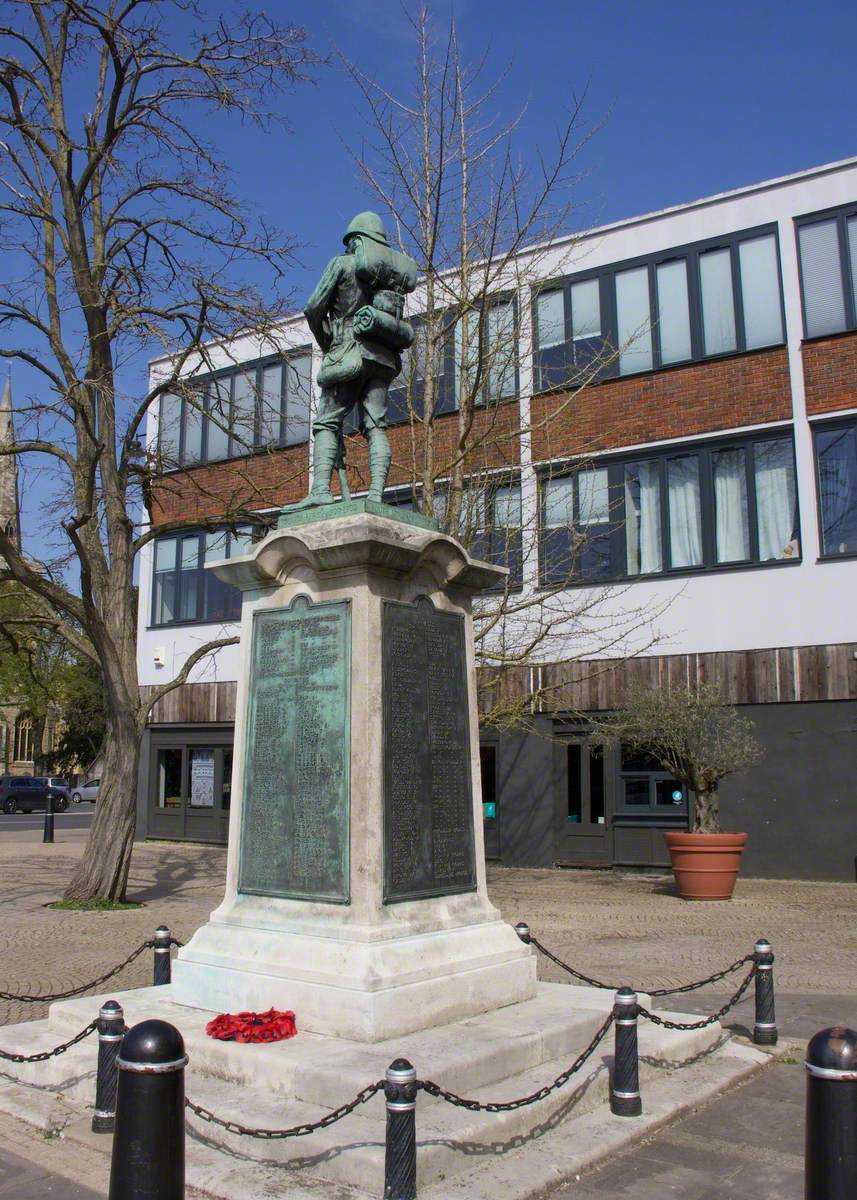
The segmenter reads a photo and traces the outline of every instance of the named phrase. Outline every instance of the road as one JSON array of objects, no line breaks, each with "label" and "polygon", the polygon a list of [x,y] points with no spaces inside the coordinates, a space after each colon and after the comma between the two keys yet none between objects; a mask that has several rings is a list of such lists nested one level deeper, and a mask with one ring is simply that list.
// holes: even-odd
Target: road
[{"label": "road", "polygon": [[[91,823],[94,806],[86,803],[79,806],[73,806],[64,813],[56,813],[54,818],[55,824],[55,837],[60,836],[64,831],[77,830],[88,830]],[[29,814],[17,814],[7,815],[0,813],[0,836],[6,833],[18,833],[43,830],[45,812],[40,811]]]}]

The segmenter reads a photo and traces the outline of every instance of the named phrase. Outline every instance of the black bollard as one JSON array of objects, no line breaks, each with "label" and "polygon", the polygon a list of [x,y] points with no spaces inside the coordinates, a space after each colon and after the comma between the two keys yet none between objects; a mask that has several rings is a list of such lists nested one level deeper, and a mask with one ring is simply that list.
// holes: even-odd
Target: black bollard
[{"label": "black bollard", "polygon": [[118,1060],[119,1076],[108,1200],[183,1200],[185,1185],[185,1102],[184,1073],[187,1062],[182,1036],[174,1025],[152,1018],[137,1024],[124,1035]]},{"label": "black bollard", "polygon": [[157,986],[171,983],[171,952],[172,936],[168,926],[162,925],[156,929],[154,937],[154,954],[153,985]]},{"label": "black bollard", "polygon": [[642,1104],[639,1086],[639,1073],[637,1019],[638,1014],[637,995],[631,988],[623,987],[616,992],[614,998],[615,1045],[613,1078],[611,1082],[610,1099],[611,1112],[615,1115],[626,1116],[639,1116],[642,1112]]},{"label": "black bollard", "polygon": [[520,922],[515,925],[515,933],[519,936],[520,940],[526,944],[530,944],[531,940],[531,932],[529,926],[524,922]]},{"label": "black bollard", "polygon": [[54,843],[54,821],[53,798],[49,792],[46,797],[46,803],[43,830],[43,843]]},{"label": "black bollard", "polygon": [[758,1045],[775,1045],[779,1037],[776,1023],[773,970],[774,956],[771,945],[766,939],[759,939],[754,945],[754,959],[756,967],[755,986],[755,1020],[753,1034],[753,1042]]},{"label": "black bollard", "polygon": [[98,1021],[98,1050],[95,1107],[91,1128],[95,1132],[112,1132],[114,1128],[118,1073],[117,1061],[123,1036],[126,1031],[122,1007],[114,1000],[106,1002],[100,1010]]},{"label": "black bollard", "polygon": [[805,1065],[807,1073],[805,1173],[805,1200],[853,1200],[857,1193],[857,1032],[841,1025],[818,1032],[808,1043]]},{"label": "black bollard", "polygon": [[386,1108],[386,1128],[384,1200],[416,1200],[416,1140],[415,1119],[416,1097],[416,1071],[408,1060],[400,1058],[393,1061],[387,1069],[385,1086]]}]

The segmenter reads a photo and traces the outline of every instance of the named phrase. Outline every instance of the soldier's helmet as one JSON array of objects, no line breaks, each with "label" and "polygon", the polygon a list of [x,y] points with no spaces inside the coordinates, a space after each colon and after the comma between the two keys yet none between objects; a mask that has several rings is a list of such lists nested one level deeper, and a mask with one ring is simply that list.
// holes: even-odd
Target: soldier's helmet
[{"label": "soldier's helmet", "polygon": [[382,220],[375,212],[367,211],[354,216],[343,236],[343,242],[347,245],[350,238],[356,235],[364,236],[386,247],[389,246],[387,237]]}]

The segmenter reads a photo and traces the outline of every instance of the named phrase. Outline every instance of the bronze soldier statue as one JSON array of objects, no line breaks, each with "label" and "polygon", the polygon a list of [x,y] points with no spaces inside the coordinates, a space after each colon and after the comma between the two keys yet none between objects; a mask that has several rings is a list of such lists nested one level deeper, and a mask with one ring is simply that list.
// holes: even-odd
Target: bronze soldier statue
[{"label": "bronze soldier statue", "polygon": [[413,259],[390,248],[381,218],[373,212],[363,212],[352,220],[343,236],[346,252],[330,260],[304,310],[310,328],[324,355],[318,381],[322,390],[317,415],[313,425],[314,449],[312,488],[305,499],[283,511],[334,503],[330,487],[333,470],[339,468],[345,499],[349,495],[345,478],[343,423],[356,403],[362,432],[368,443],[370,472],[369,500],[381,501],[391,459],[391,450],[385,430],[389,386],[401,370],[401,352],[413,342],[413,328],[403,318],[404,295],[416,287],[417,266]]}]

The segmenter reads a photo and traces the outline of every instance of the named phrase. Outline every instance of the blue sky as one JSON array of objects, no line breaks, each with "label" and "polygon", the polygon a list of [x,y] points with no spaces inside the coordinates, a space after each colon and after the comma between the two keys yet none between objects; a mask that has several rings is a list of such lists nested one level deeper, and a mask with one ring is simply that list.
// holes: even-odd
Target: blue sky
[{"label": "blue sky", "polygon": [[[580,164],[587,174],[577,189],[578,227],[601,223],[856,154],[853,51],[857,41],[857,4],[852,0],[819,0],[811,7],[793,0],[706,3],[663,0],[572,3],[561,0],[438,0],[430,6],[440,39],[454,11],[465,58],[475,59],[489,50],[489,75],[509,69],[495,100],[499,121],[527,105],[516,143],[525,158],[551,139],[576,94],[588,87],[587,119],[605,125],[584,150]],[[345,147],[359,148],[364,125],[353,86],[334,65],[320,68],[315,86],[302,87],[283,103],[293,132],[269,134],[237,127],[219,129],[218,139],[235,172],[240,193],[254,201],[260,213],[293,233],[302,246],[292,281],[297,304],[305,298],[353,213],[375,203],[356,174]],[[312,47],[327,54],[337,47],[397,93],[411,87],[414,44],[399,0],[328,0],[322,5],[293,5],[274,0],[269,6],[279,19],[305,24]],[[24,530],[37,554],[46,527],[39,513],[49,476],[38,470],[28,480]],[[14,389],[22,398],[32,383],[19,368]],[[145,387],[144,364],[139,363],[139,388]],[[218,10],[217,0],[205,0],[210,11]]]}]

